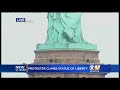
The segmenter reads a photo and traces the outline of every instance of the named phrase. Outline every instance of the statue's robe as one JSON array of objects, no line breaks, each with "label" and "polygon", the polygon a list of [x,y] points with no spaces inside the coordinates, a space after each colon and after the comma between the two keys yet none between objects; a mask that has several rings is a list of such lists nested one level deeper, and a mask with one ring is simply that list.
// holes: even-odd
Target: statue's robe
[{"label": "statue's robe", "polygon": [[57,43],[83,43],[85,42],[82,35],[81,26],[81,13],[65,13],[59,12],[61,13],[57,12],[59,13],[55,12],[57,13],[48,13],[48,30],[47,35],[46,44]]}]

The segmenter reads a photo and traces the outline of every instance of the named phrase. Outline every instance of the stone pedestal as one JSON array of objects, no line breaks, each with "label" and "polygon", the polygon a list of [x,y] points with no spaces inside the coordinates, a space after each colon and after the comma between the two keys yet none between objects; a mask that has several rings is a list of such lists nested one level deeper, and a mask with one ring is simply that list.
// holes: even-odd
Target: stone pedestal
[{"label": "stone pedestal", "polygon": [[[100,61],[98,57],[99,51],[79,50],[42,50],[44,51],[39,50],[37,51],[36,49],[35,53],[35,57],[34,64],[91,64],[95,63],[96,64],[100,64]],[[30,76],[28,77],[33,78],[104,78],[106,74],[107,73],[32,73],[28,75]]]}]

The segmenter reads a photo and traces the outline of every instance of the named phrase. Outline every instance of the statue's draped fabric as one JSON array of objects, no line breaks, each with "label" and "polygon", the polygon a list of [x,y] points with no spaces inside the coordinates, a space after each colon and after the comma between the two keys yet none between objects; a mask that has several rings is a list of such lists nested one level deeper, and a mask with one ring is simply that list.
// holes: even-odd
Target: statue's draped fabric
[{"label": "statue's draped fabric", "polygon": [[54,13],[48,13],[48,28],[47,35],[46,44],[59,43],[83,43],[85,42],[82,35],[81,26],[81,13],[61,13],[63,12],[59,13],[60,12],[56,13],[58,12]]}]

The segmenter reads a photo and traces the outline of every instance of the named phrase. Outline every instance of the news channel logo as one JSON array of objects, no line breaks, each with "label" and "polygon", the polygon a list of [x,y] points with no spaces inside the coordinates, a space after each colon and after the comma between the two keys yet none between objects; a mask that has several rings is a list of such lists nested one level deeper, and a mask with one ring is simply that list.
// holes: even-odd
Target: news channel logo
[{"label": "news channel logo", "polygon": [[16,22],[20,22],[29,23],[34,23],[34,20],[30,20],[25,18],[16,18]]},{"label": "news channel logo", "polygon": [[16,67],[15,65],[15,70],[19,72],[26,72],[26,66],[22,65],[23,66],[18,65]]},{"label": "news channel logo", "polygon": [[97,65],[90,65],[90,66],[89,69],[90,67],[90,72],[99,72],[100,70],[100,65],[99,64]]}]

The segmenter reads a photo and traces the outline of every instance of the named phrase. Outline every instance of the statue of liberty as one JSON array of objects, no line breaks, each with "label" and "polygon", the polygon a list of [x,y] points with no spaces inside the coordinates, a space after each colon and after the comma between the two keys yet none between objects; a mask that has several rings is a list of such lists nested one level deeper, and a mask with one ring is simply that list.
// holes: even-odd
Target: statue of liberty
[{"label": "statue of liberty", "polygon": [[48,31],[46,44],[55,43],[88,43],[86,42],[85,42],[83,38],[80,23],[81,25],[81,13],[48,13]]},{"label": "statue of liberty", "polygon": [[[69,47],[67,48],[74,48],[78,47],[76,48],[88,49],[86,48],[91,49],[96,49],[96,46],[89,43],[83,39],[81,27],[81,13],[61,12],[49,12],[47,17],[48,19],[48,26],[47,37],[46,41],[44,45],[50,45],[46,47],[52,47],[50,46],[54,44],[58,45],[60,45],[56,47],[58,48],[62,47],[60,46],[64,44],[69,44]],[[43,45],[39,46],[38,44],[38,48],[47,48],[43,46],[41,46]]]}]

